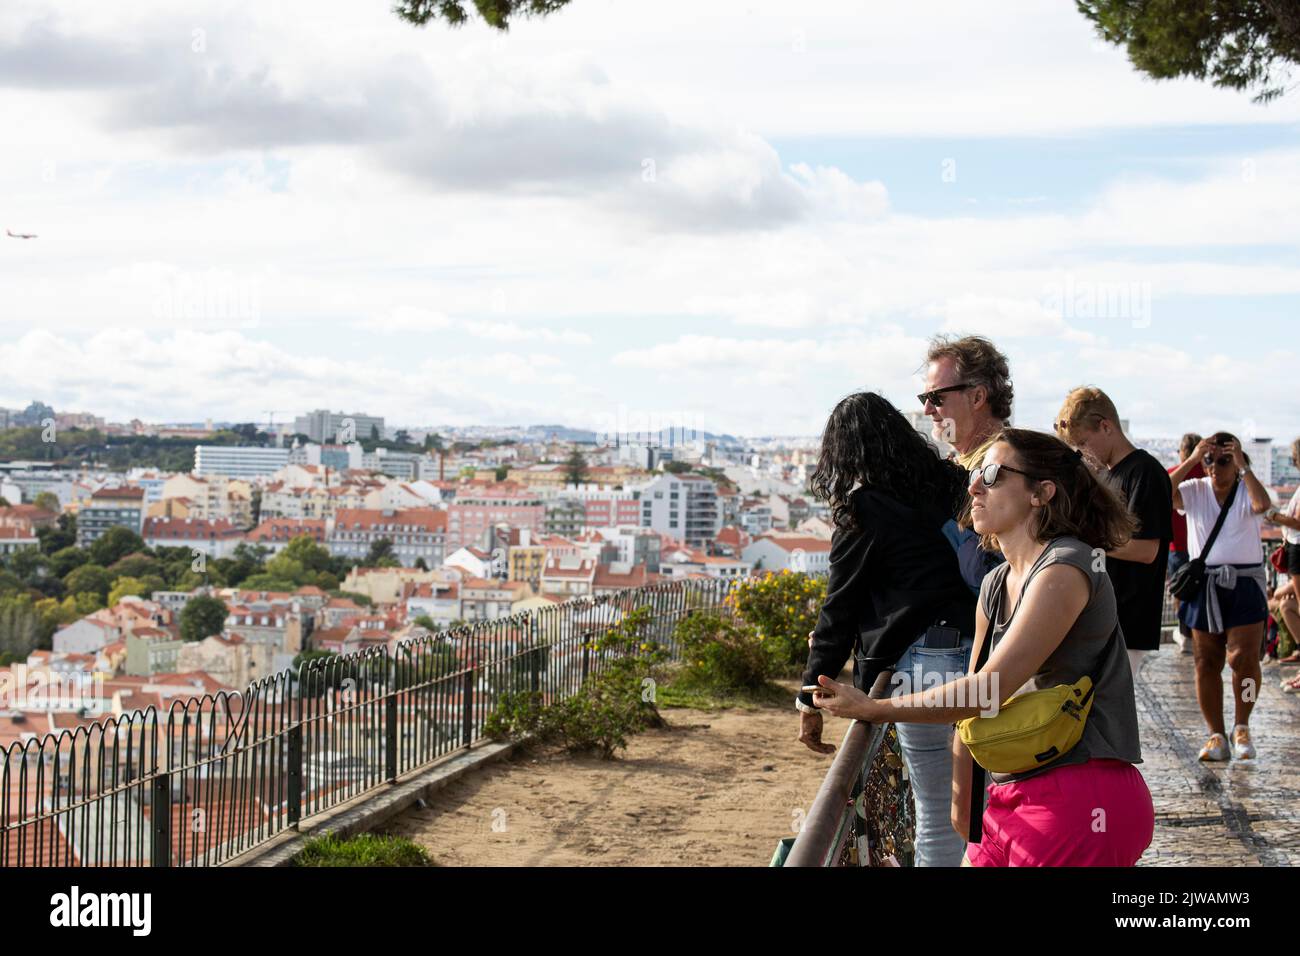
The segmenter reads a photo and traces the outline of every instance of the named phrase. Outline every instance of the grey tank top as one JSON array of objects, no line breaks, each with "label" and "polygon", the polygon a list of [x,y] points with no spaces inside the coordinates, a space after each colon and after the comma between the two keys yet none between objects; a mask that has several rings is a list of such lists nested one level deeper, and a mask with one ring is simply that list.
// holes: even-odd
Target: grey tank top
[{"label": "grey tank top", "polygon": [[[1100,555],[1094,556],[1093,548],[1075,537],[1054,538],[1032,567],[1019,593],[1022,600],[1038,572],[1053,564],[1068,564],[1083,571],[1091,585],[1090,599],[1063,640],[1035,674],[1016,694],[1045,689],[1061,684],[1071,684],[1094,671],[1113,632],[1120,629],[1114,592]],[[1105,660],[1094,692],[1095,700],[1080,741],[1069,753],[1044,767],[1017,774],[989,773],[989,778],[995,785],[1031,778],[1059,767],[1081,764],[1091,759],[1114,759],[1137,765],[1142,762],[1133,680],[1122,632]],[[1006,579],[1011,567],[1004,563],[986,575],[981,587],[980,606],[990,622],[991,649],[996,647],[1014,619],[1015,609],[1006,608]]]}]

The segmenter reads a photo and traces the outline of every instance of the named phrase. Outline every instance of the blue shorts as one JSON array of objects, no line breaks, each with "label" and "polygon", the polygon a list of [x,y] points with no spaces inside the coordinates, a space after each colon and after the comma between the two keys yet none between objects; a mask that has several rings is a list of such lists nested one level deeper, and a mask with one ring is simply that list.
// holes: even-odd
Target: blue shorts
[{"label": "blue shorts", "polygon": [[[1194,630],[1209,632],[1207,600],[1206,592],[1211,585],[1216,589],[1224,632],[1231,628],[1256,624],[1266,621],[1269,615],[1266,596],[1257,581],[1250,577],[1240,576],[1234,589],[1227,589],[1210,584],[1193,600],[1183,602],[1179,611],[1179,619],[1181,623]],[[1238,568],[1249,569],[1257,566],[1243,565]]]}]

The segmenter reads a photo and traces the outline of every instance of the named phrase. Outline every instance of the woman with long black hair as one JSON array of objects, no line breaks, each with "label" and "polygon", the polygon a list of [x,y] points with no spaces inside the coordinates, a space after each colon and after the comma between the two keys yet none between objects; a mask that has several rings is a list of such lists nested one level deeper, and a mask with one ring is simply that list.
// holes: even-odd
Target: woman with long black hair
[{"label": "woman with long black hair", "polygon": [[[811,639],[809,662],[801,683],[812,686],[822,676],[837,677],[856,647],[855,684],[869,691],[880,673],[893,667],[896,693],[945,682],[967,671],[974,630],[974,596],[962,579],[956,554],[942,528],[965,505],[965,471],[941,459],[937,451],[888,400],[873,392],[860,392],[843,399],[832,412],[823,435],[820,459],[811,483],[814,493],[831,506],[834,526],[827,597]],[[965,843],[950,824],[952,726],[898,725],[899,737],[916,803],[916,866],[958,866]],[[796,703],[801,712],[801,740],[819,754],[835,749],[821,741],[823,720],[809,694],[801,693]]]}]

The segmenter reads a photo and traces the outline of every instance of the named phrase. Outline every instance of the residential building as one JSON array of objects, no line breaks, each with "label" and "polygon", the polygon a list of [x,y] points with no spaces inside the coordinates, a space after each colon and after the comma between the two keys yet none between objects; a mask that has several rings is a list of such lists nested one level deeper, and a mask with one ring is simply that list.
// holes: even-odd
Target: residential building
[{"label": "residential building", "polygon": [[335,413],[325,409],[317,409],[295,419],[294,426],[295,433],[307,435],[313,442],[346,444],[376,437],[381,439],[385,437],[384,418],[360,413]]},{"label": "residential building", "polygon": [[481,578],[467,578],[460,583],[461,616],[466,622],[489,621],[508,617],[513,613],[512,606],[518,600],[532,596],[532,590],[525,582],[513,582]]},{"label": "residential building", "polygon": [[753,565],[745,558],[734,556],[710,555],[700,550],[686,547],[674,547],[664,550],[659,572],[666,578],[671,580],[693,577],[706,577],[733,580],[749,577],[753,571]]},{"label": "residential building", "polygon": [[611,561],[615,563],[645,566],[652,573],[658,573],[663,539],[657,534],[634,523],[630,526],[610,527],[600,527],[595,529],[595,533],[614,547],[615,551]]},{"label": "residential building", "polygon": [[93,493],[89,501],[79,511],[77,517],[77,542],[79,547],[86,548],[113,527],[125,527],[138,534],[142,529],[144,489],[139,488],[121,487],[117,488],[103,488]]},{"label": "residential building", "polygon": [[11,526],[5,527],[0,525],[0,557],[5,557],[18,551],[35,548],[39,548],[40,542],[35,531],[29,528]]},{"label": "residential building", "polygon": [[303,445],[295,444],[290,448],[289,465],[308,465],[337,472],[363,468],[363,449],[358,441],[345,444],[328,442],[319,444],[314,442]]},{"label": "residential building", "polygon": [[496,577],[496,565],[500,564],[500,568],[503,573],[506,569],[504,560],[494,563],[493,553],[471,546],[458,549],[444,559],[443,566],[461,569],[468,577],[477,578],[485,578]]},{"label": "residential building", "polygon": [[587,509],[583,501],[570,497],[560,497],[545,501],[545,516],[542,530],[544,534],[571,537],[581,533],[585,529]]},{"label": "residential building", "polygon": [[7,507],[0,507],[0,528],[18,528],[28,531],[34,531],[41,528],[52,528],[57,526],[58,522],[57,514],[31,504],[14,504]]},{"label": "residential building", "polygon": [[247,481],[229,478],[223,475],[200,476],[181,474],[169,477],[161,486],[161,499],[164,503],[174,500],[186,501],[184,515],[165,507],[160,513],[156,508],[151,509],[154,516],[165,517],[188,517],[211,520],[225,519],[243,529],[252,524],[252,487]]},{"label": "residential building", "polygon": [[490,531],[495,525],[503,524],[512,528],[527,529],[536,534],[542,533],[546,515],[543,499],[538,496],[499,487],[479,491],[465,491],[457,494],[456,500],[448,505],[446,511],[446,543],[449,550],[455,550],[466,545],[484,546],[490,544]]},{"label": "residential building", "polygon": [[508,580],[528,582],[534,589],[540,587],[541,574],[546,562],[547,550],[544,544],[527,529],[510,529],[507,538],[506,555]]},{"label": "residential building", "polygon": [[448,528],[449,520],[447,512],[426,508],[402,511],[358,509],[345,509],[338,512],[327,540],[330,553],[344,557],[365,558],[373,544],[382,539],[392,542],[394,557],[405,566],[412,566],[421,557],[429,568],[442,565],[446,547],[454,547]]},{"label": "residential building", "polygon": [[268,548],[272,555],[280,553],[294,539],[305,535],[311,537],[318,545],[325,546],[327,539],[327,524],[325,520],[274,518],[267,518],[244,536],[248,544]]},{"label": "residential building", "polygon": [[756,498],[745,501],[740,507],[738,518],[739,525],[744,532],[752,537],[756,537],[770,532],[774,526],[774,518],[772,508],[767,499]]},{"label": "residential building", "polygon": [[171,633],[154,629],[146,629],[137,634],[127,635],[125,639],[126,652],[125,673],[130,676],[147,677],[158,674],[173,673],[176,669],[180,652],[187,643]]},{"label": "residential building", "polygon": [[460,597],[460,582],[451,580],[418,583],[409,581],[405,586],[401,600],[406,621],[410,622],[421,616],[428,616],[439,628],[448,629],[454,622],[463,618]]},{"label": "residential building", "polygon": [[714,541],[712,551],[713,553],[725,556],[739,556],[752,541],[752,536],[738,527],[728,526],[721,529]]},{"label": "residential building", "polygon": [[366,568],[358,567],[352,569],[342,583],[341,590],[366,596],[377,604],[393,604],[402,600],[408,584],[459,582],[463,575],[455,569],[436,567],[430,570],[422,570],[415,568]]},{"label": "residential building", "polygon": [[245,532],[228,520],[148,518],[144,521],[142,536],[149,547],[185,548],[214,559],[232,555],[238,545],[245,541]]},{"label": "residential building", "polygon": [[784,570],[816,574],[828,572],[831,542],[826,539],[794,534],[773,533],[756,538],[742,553],[741,558],[753,565],[754,571],[777,572]]},{"label": "residential building", "polygon": [[181,671],[201,671],[226,687],[243,688],[267,674],[259,673],[255,658],[254,648],[237,633],[224,633],[206,638],[200,641],[184,642],[177,655],[175,668]]},{"label": "residential building", "polygon": [[384,474],[405,481],[412,481],[427,477],[432,460],[425,452],[400,452],[378,447],[373,453],[363,454],[361,467],[365,470]]},{"label": "residential building", "polygon": [[598,565],[592,583],[592,595],[612,593],[633,588],[639,588],[660,581],[660,575],[651,572],[644,564],[637,565],[621,562]]},{"label": "residential building", "polygon": [[715,537],[722,526],[716,486],[711,480],[701,475],[664,473],[639,489],[642,512],[640,524],[659,533],[669,535],[694,547],[703,547]]},{"label": "residential building", "polygon": [[566,599],[592,595],[598,562],[592,559],[573,557],[549,557],[541,577],[541,593]]},{"label": "residential building", "polygon": [[271,447],[197,445],[195,453],[194,475],[204,477],[217,475],[235,478],[253,478],[270,476],[288,463],[289,449]]}]

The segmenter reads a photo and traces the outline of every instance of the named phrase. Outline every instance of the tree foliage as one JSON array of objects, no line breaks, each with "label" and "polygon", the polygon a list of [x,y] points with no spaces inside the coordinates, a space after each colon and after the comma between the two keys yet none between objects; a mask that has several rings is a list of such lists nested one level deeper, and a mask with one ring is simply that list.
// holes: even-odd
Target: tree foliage
[{"label": "tree foliage", "polygon": [[587,460],[581,451],[575,448],[570,455],[565,464],[566,483],[573,485],[581,485],[587,480],[588,470]]},{"label": "tree foliage", "polygon": [[1255,89],[1255,102],[1268,102],[1284,93],[1291,66],[1300,62],[1300,5],[1294,0],[1076,0],[1076,6],[1095,26],[1102,39],[1125,48],[1133,65],[1157,80],[1188,76],[1234,90]]},{"label": "tree foliage", "polygon": [[[520,17],[544,17],[567,5],[570,0],[472,0],[473,7],[487,24],[499,30],[508,30],[510,20]],[[467,0],[400,0],[394,8],[399,17],[411,23],[422,26],[433,20],[442,20],[452,26],[460,26],[469,19]]]},{"label": "tree foliage", "polygon": [[226,606],[220,599],[205,595],[199,595],[189,601],[180,614],[180,637],[186,641],[199,641],[222,632],[228,612]]}]

